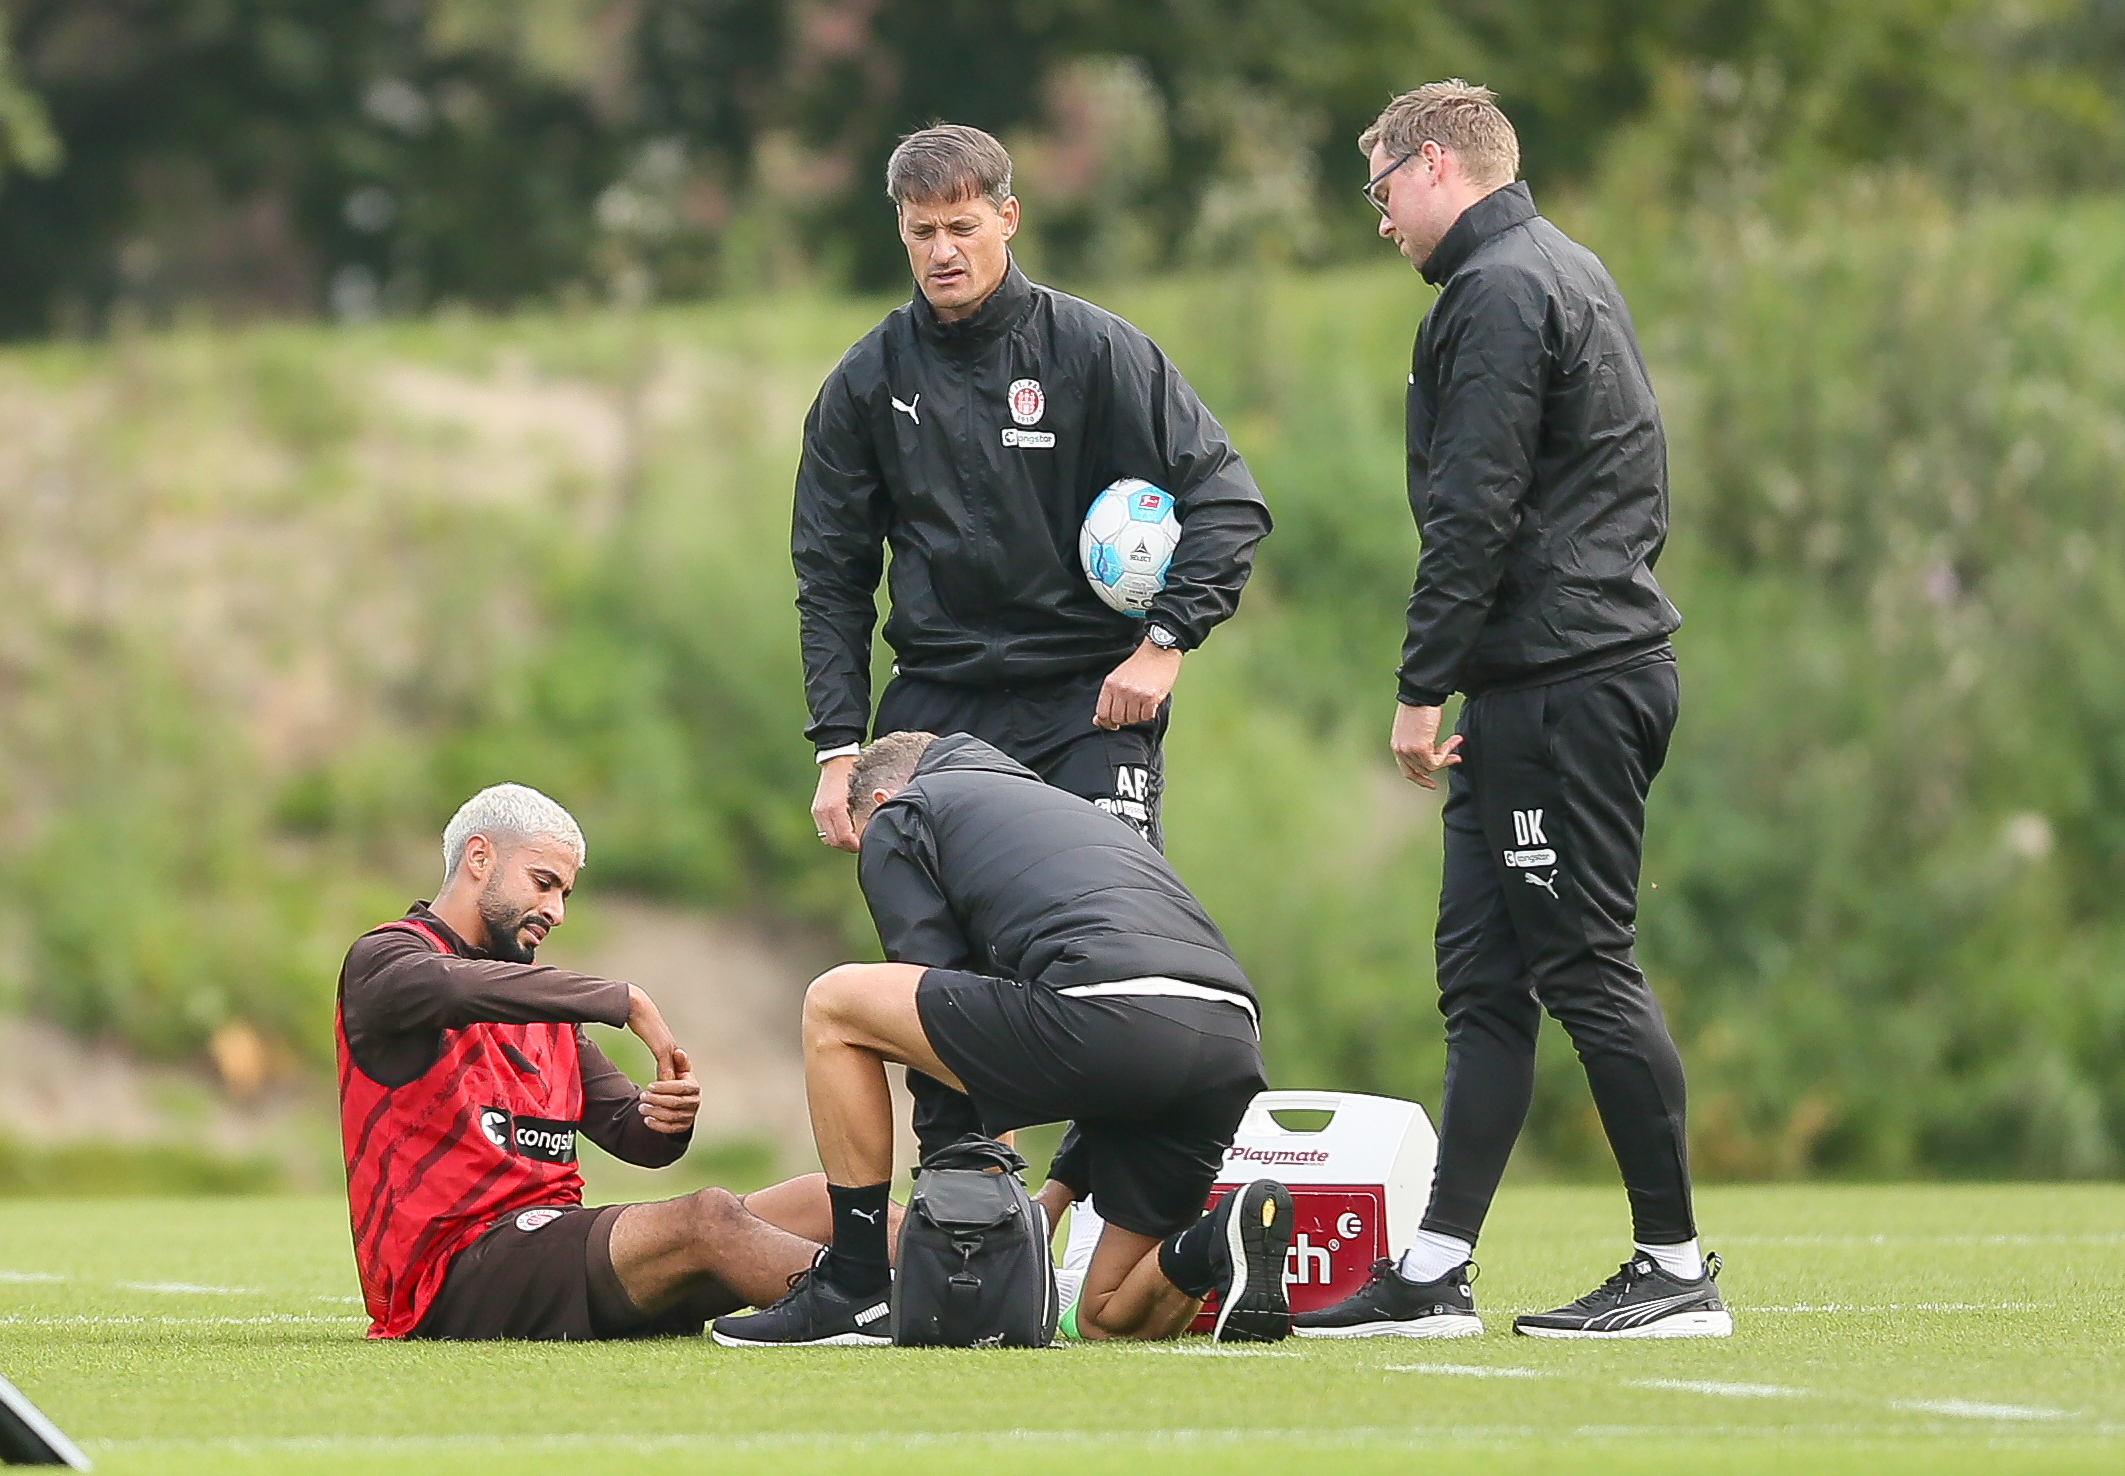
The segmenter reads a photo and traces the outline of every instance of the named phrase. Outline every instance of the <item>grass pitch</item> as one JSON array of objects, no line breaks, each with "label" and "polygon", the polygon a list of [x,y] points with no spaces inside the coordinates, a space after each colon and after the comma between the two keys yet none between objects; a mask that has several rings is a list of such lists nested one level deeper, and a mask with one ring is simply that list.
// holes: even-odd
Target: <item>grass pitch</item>
[{"label": "grass pitch", "polygon": [[322,1199],[0,1202],[0,1366],[110,1473],[604,1472],[652,1469],[923,1470],[949,1476],[1059,1460],[1078,1470],[1588,1473],[2117,1471],[2125,1468],[2125,1187],[1716,1188],[1701,1195],[1708,1244],[1724,1252],[1738,1332],[1731,1341],[1576,1345],[1511,1338],[1510,1312],[1577,1296],[1622,1258],[1623,1205],[1616,1191],[1521,1186],[1502,1195],[1483,1246],[1479,1304],[1493,1330],[1483,1339],[1218,1349],[1202,1341],[1033,1352],[731,1352],[694,1339],[623,1345],[395,1345],[364,1342],[340,1202]]}]

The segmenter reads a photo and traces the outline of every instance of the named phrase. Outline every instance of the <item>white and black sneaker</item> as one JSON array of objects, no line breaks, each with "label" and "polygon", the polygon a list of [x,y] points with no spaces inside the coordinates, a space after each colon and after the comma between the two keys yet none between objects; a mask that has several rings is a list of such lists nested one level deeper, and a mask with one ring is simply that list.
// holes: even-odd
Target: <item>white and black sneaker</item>
[{"label": "white and black sneaker", "polygon": [[1294,1315],[1293,1333],[1304,1338],[1345,1339],[1391,1336],[1414,1338],[1456,1338],[1482,1335],[1484,1327],[1474,1308],[1471,1282],[1478,1273],[1474,1263],[1469,1261],[1431,1282],[1416,1282],[1403,1277],[1393,1259],[1383,1258],[1374,1262],[1365,1285],[1334,1306]]},{"label": "white and black sneaker", "polygon": [[1514,1320],[1514,1332],[1534,1337],[1603,1339],[1646,1338],[1725,1337],[1732,1335],[1733,1322],[1714,1284],[1722,1263],[1716,1254],[1707,1255],[1704,1275],[1692,1281],[1673,1277],[1645,1256],[1634,1257],[1603,1285],[1569,1305],[1548,1312],[1521,1315]]},{"label": "white and black sneaker", "polygon": [[1290,1336],[1292,1320],[1284,1277],[1294,1218],[1291,1194],[1281,1183],[1260,1179],[1228,1194],[1211,1213],[1224,1219],[1212,1227],[1222,1247],[1217,1309],[1212,1334],[1220,1342],[1276,1342]]},{"label": "white and black sneaker", "polygon": [[881,1290],[868,1296],[852,1297],[818,1274],[819,1260],[812,1268],[792,1274],[787,1294],[764,1310],[715,1318],[711,1328],[714,1342],[723,1347],[744,1348],[807,1346],[873,1347],[891,1345],[890,1290]]}]

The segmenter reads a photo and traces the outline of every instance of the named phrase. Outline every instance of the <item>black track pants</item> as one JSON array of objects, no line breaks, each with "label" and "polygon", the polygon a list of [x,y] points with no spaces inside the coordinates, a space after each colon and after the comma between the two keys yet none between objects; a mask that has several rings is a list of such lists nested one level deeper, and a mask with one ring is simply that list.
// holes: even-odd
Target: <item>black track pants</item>
[{"label": "black track pants", "polygon": [[1685,1138],[1685,1089],[1681,1062],[1632,949],[1646,794],[1665,757],[1678,706],[1677,667],[1665,653],[1625,667],[1540,687],[1469,699],[1460,717],[1463,762],[1451,770],[1444,814],[1444,865],[1435,952],[1448,1047],[1437,1170],[1424,1228],[1474,1242],[1529,1108],[1541,1010],[1560,1020],[1576,1047],[1630,1198],[1636,1240],[1667,1245],[1694,1238]]},{"label": "black track pants", "polygon": [[1107,667],[1054,680],[1008,688],[977,687],[901,675],[892,680],[878,700],[873,737],[896,731],[926,731],[941,735],[963,732],[989,743],[1033,770],[1044,782],[1087,799],[1130,824],[1161,850],[1162,742],[1169,720],[1170,698],[1151,721],[1110,731],[1092,725]]}]

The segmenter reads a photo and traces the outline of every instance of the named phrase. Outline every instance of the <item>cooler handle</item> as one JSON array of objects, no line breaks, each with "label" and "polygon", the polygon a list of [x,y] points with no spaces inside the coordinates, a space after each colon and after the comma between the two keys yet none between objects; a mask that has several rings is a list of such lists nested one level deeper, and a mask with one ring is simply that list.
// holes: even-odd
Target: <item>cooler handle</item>
[{"label": "cooler handle", "polygon": [[[1415,1104],[1363,1094],[1326,1090],[1282,1089],[1261,1092],[1249,1105],[1237,1132],[1242,1136],[1318,1137],[1355,1130],[1365,1119],[1384,1126],[1391,1121],[1398,1127],[1416,1110]],[[1283,1110],[1326,1111],[1334,1115],[1320,1129],[1290,1129],[1275,1120],[1270,1113]]]}]

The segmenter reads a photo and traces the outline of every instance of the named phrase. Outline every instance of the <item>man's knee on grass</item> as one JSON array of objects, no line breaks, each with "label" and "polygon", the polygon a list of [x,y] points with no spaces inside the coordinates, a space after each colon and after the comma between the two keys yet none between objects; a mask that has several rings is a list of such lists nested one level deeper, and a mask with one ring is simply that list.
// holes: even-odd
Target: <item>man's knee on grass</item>
[{"label": "man's knee on grass", "polygon": [[1078,1335],[1088,1341],[1116,1339],[1163,1340],[1180,1335],[1199,1311],[1203,1292],[1189,1292],[1177,1286],[1160,1263],[1162,1241],[1109,1224],[1102,1235],[1080,1293],[1075,1320]]}]

